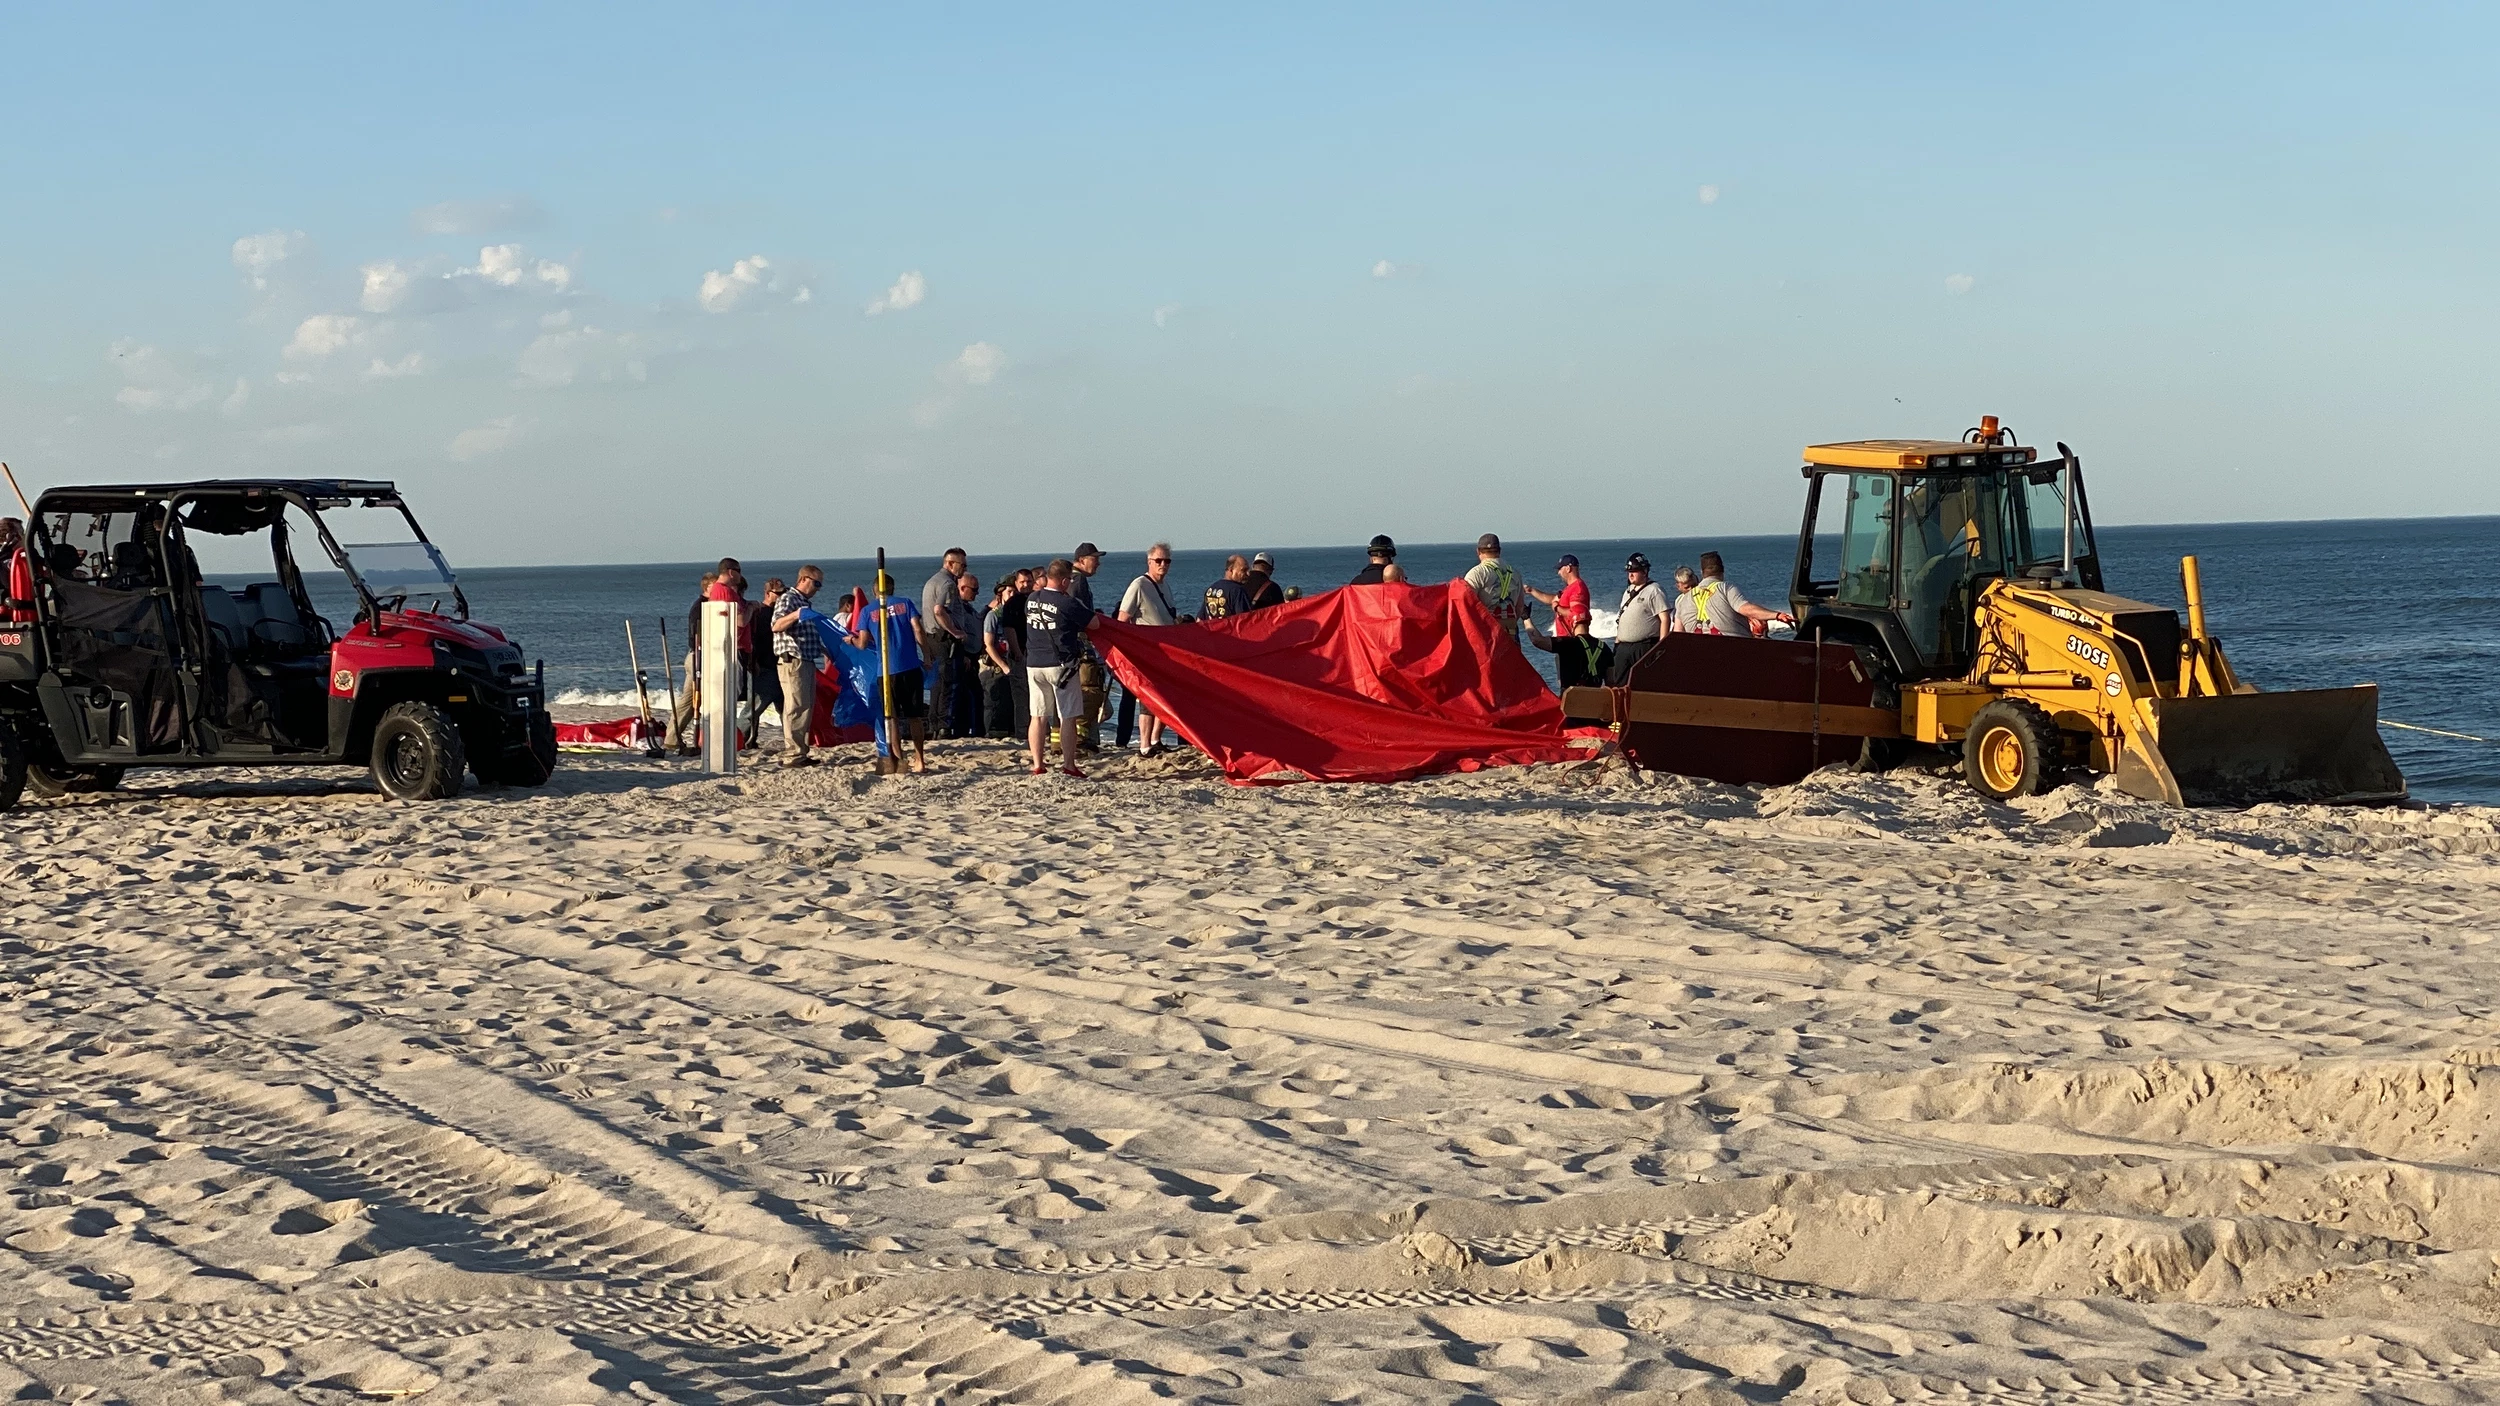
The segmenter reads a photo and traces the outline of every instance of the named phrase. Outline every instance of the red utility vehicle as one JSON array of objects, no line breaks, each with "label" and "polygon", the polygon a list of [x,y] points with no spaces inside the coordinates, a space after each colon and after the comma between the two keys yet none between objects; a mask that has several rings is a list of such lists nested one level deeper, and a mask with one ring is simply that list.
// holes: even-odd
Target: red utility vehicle
[{"label": "red utility vehicle", "polygon": [[[535,786],[548,780],[557,756],[542,674],[499,629],[471,621],[456,577],[388,481],[248,480],[52,489],[39,498],[26,537],[33,596],[8,602],[0,643],[0,809],[14,804],[29,785],[39,794],[111,788],[131,766],[369,765],[382,791],[397,799],[442,799],[458,793],[466,769],[488,784]],[[318,610],[293,546],[309,534],[353,595],[354,620],[342,636]],[[353,519],[379,542],[341,544],[324,513]],[[202,555],[251,579],[230,587],[202,575]]]}]

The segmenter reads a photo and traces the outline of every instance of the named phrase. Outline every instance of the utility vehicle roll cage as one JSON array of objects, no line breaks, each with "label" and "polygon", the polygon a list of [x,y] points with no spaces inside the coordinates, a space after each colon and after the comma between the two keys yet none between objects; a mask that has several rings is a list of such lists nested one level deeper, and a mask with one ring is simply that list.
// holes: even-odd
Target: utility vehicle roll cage
[{"label": "utility vehicle roll cage", "polygon": [[355,507],[396,509],[413,537],[443,569],[459,619],[468,619],[470,609],[459,585],[393,484],[386,481],[333,480],[213,480],[191,483],[87,486],[46,491],[36,502],[35,520],[26,527],[38,561],[51,562],[53,543],[43,520],[47,513],[114,511],[152,502],[164,505],[166,520],[157,525],[159,555],[166,523],[186,504],[231,504],[224,513],[202,517],[197,508],[188,527],[218,535],[241,535],[281,524],[285,506],[297,506],[311,523],[326,555],[353,587],[361,604],[360,618],[379,618],[383,603],[322,518],[322,509]]}]

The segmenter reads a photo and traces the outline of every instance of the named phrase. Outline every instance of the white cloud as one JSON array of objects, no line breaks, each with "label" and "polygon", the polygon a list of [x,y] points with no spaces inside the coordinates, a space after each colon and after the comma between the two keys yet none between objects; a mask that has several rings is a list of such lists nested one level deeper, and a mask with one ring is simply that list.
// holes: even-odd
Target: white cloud
[{"label": "white cloud", "polygon": [[354,315],[324,313],[306,318],[298,327],[282,353],[288,360],[320,360],[365,340],[366,334],[362,320]]},{"label": "white cloud", "polygon": [[509,415],[499,417],[462,431],[452,439],[447,447],[449,458],[464,463],[503,452],[535,422]]},{"label": "white cloud", "polygon": [[454,277],[474,277],[491,286],[507,288],[530,286],[561,292],[570,286],[574,274],[568,266],[551,260],[530,258],[525,248],[517,243],[482,247],[476,265],[455,270]]},{"label": "white cloud", "polygon": [[253,437],[262,443],[272,445],[296,445],[320,442],[331,437],[332,431],[328,426],[320,423],[298,423],[272,427],[260,431]]},{"label": "white cloud", "polygon": [[365,311],[379,313],[393,312],[407,301],[412,286],[422,271],[416,266],[392,260],[381,260],[362,266],[363,288],[360,305]]},{"label": "white cloud", "polygon": [[206,375],[149,344],[126,338],[113,343],[109,353],[126,383],[115,393],[115,402],[125,410],[141,414],[162,410],[190,410],[207,402],[214,394],[214,383]]},{"label": "white cloud", "polygon": [[238,238],[230,249],[233,266],[248,277],[256,291],[266,291],[274,277],[283,266],[308,256],[312,251],[312,241],[303,231],[272,231]]},{"label": "white cloud", "polygon": [[1008,360],[1002,350],[994,344],[984,341],[968,345],[955,357],[937,369],[935,376],[942,389],[916,403],[909,414],[912,421],[923,428],[934,427],[947,417],[964,397],[968,388],[989,385],[1008,366]]},{"label": "white cloud", "polygon": [[525,197],[507,197],[487,200],[451,200],[421,207],[412,213],[411,223],[418,233],[431,235],[484,234],[500,230],[532,228],[543,221],[544,213],[535,202]]},{"label": "white cloud", "polygon": [[1157,307],[1152,314],[1153,321],[1158,328],[1165,328],[1169,326],[1170,321],[1182,311],[1182,305],[1175,303],[1168,303]]},{"label": "white cloud", "polygon": [[504,244],[481,247],[476,263],[445,268],[445,261],[381,259],[364,265],[360,308],[371,313],[405,312],[420,314],[445,312],[472,302],[488,290],[558,294],[570,291],[576,278],[574,268],[560,261],[532,257],[522,244]]},{"label": "white cloud", "polygon": [[1962,295],[1972,290],[1977,280],[1973,275],[1962,273],[1947,275],[1943,282],[1949,295]]},{"label": "white cloud", "polygon": [[924,276],[919,271],[907,271],[900,275],[895,283],[882,296],[868,304],[865,310],[868,315],[877,315],[890,311],[902,311],[918,305],[925,296],[926,289]]},{"label": "white cloud", "polygon": [[540,388],[563,387],[585,379],[602,382],[647,380],[647,367],[641,353],[642,339],[632,334],[611,333],[592,326],[544,331],[525,347],[518,358],[516,370],[521,386]]},{"label": "white cloud", "polygon": [[238,418],[249,403],[251,392],[249,380],[238,377],[229,395],[221,402],[220,411],[227,418]]},{"label": "white cloud", "polygon": [[1378,260],[1371,268],[1371,277],[1384,280],[1396,277],[1407,270],[1401,266],[1386,259]]},{"label": "white cloud", "polygon": [[991,383],[1007,363],[1004,353],[994,344],[983,341],[969,345],[941,371],[943,377],[970,386],[982,386]]},{"label": "white cloud", "polygon": [[1697,197],[1699,204],[1708,205],[1716,203],[1720,197],[1720,187],[1714,184],[1704,184],[1698,188]]},{"label": "white cloud", "polygon": [[699,305],[708,312],[726,313],[766,295],[788,295],[791,302],[801,305],[812,300],[812,288],[793,281],[767,258],[760,254],[736,261],[728,271],[710,270],[701,279],[697,295]]},{"label": "white cloud", "polygon": [[427,367],[427,360],[421,351],[410,351],[395,362],[388,361],[380,357],[374,357],[363,375],[368,380],[395,379],[423,374]]}]

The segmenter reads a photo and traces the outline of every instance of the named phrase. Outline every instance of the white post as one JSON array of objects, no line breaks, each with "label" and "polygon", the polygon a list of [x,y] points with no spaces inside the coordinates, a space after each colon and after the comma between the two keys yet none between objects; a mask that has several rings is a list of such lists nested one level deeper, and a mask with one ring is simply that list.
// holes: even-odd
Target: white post
[{"label": "white post", "polygon": [[704,735],[704,770],[710,774],[734,775],[737,768],[738,739],[736,729],[736,715],[742,675],[736,650],[735,603],[709,600],[702,606],[700,647],[702,668],[700,711]]}]

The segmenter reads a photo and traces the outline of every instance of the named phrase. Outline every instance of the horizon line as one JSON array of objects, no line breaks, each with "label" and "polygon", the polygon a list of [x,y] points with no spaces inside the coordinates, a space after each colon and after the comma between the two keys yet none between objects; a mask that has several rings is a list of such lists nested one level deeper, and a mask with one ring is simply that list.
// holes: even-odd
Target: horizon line
[{"label": "horizon line", "polygon": [[[2132,522],[2095,525],[2097,531],[2192,528],[2218,528],[2368,524],[2500,522],[2500,513],[2421,516],[2248,519],[2194,522]],[[1709,536],[1729,540],[1793,540],[1794,533],[1669,534],[1600,538],[1507,538],[1504,550],[1511,547],[1556,546],[1567,548],[1599,543],[1691,542]],[[639,568],[688,566],[700,569],[717,563],[718,558],[705,559],[583,562],[502,563],[454,568],[460,571]],[[1299,546],[1267,546],[1255,550],[1367,552],[1367,543],[1325,543]],[[1409,542],[1400,545],[1400,552],[1442,547],[1473,550],[1471,540]],[[904,559],[941,558],[945,549],[924,552],[892,551],[888,555]],[[1025,553],[966,549],[975,559],[985,554],[1024,560]],[[1175,542],[1175,551],[1192,552],[1233,551],[1233,547],[1192,547]],[[822,556],[821,561],[874,561],[874,549],[860,557]],[[805,562],[805,557],[757,557],[762,563]],[[1055,548],[1039,558],[1044,563],[1064,553]],[[1105,551],[1105,557],[1127,554],[1119,551]]]}]

